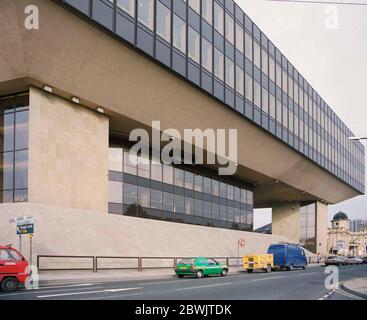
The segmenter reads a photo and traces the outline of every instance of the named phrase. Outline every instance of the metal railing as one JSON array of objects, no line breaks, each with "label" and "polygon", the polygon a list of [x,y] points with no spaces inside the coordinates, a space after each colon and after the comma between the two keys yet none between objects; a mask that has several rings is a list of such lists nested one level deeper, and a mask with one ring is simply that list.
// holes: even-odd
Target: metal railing
[{"label": "metal railing", "polygon": [[[71,270],[77,271],[90,270],[95,271],[96,269],[96,261],[95,256],[83,256],[63,255],[37,255],[37,267],[38,271],[73,271]],[[56,259],[73,259],[71,260],[80,259],[78,260],[83,259],[91,260],[91,267],[85,267],[79,268],[81,267],[73,268],[41,268],[41,258]]]},{"label": "metal railing", "polygon": [[[61,255],[37,255],[37,265],[38,271],[90,271],[97,272],[101,270],[136,270],[141,271],[145,269],[175,269],[178,261],[186,257],[142,257],[120,256],[83,256]],[[83,266],[83,267],[78,266],[70,267],[43,267],[40,260],[48,259],[48,264],[56,264],[55,260],[50,262],[50,260],[54,259],[58,260],[63,259],[67,260],[72,259],[72,264],[76,265],[81,263],[85,264],[87,260],[88,267]],[[219,262],[224,262],[227,266],[242,266],[242,257],[209,257]],[[308,263],[310,264],[323,263],[325,259],[324,257],[317,259],[317,257],[308,257]],[[105,260],[113,261],[113,266],[101,266],[102,261],[107,261]],[[132,260],[133,265],[124,265],[116,266],[117,262],[131,263]],[[154,261],[159,265],[149,264],[148,261],[152,262]],[[70,261],[66,262],[65,261],[60,263],[70,265]]]},{"label": "metal railing", "polygon": [[[142,257],[120,256],[83,256],[61,255],[37,255],[37,267],[38,271],[83,271],[87,270],[95,272],[102,270],[136,270],[141,271],[145,269],[175,269],[178,261],[186,257]],[[46,262],[43,260],[48,260],[48,264],[52,264],[59,263],[52,259],[66,259],[64,260],[73,259],[72,264],[76,265],[79,262],[85,263],[85,259],[88,259],[89,267],[76,267],[78,266],[70,267],[46,267],[41,264]],[[241,261],[242,257],[209,257],[217,261],[224,262],[227,266],[237,266],[237,261]],[[134,265],[116,266],[116,262],[121,261],[125,262],[128,261],[133,261]],[[115,266],[101,266],[102,261],[106,261],[107,260],[113,260]],[[155,262],[161,265],[153,265],[147,261]],[[71,263],[63,261],[63,265]]]}]

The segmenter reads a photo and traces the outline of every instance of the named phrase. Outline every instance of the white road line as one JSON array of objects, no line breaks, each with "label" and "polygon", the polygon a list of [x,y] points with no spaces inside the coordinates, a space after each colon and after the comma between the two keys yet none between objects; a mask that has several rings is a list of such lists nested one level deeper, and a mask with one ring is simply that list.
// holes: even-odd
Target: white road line
[{"label": "white road line", "polygon": [[285,278],[285,276],[277,276],[275,277],[269,277],[263,278],[253,279],[250,281],[261,281],[273,279]]},{"label": "white road line", "polygon": [[129,288],[113,289],[109,289],[94,291],[78,292],[66,293],[58,294],[44,295],[38,296],[36,297],[41,299],[44,298],[58,297],[65,296],[77,295],[90,294],[101,293],[110,292],[110,293],[122,291],[126,291],[133,290],[142,289],[141,287],[138,287],[134,288]]},{"label": "white road line", "polygon": [[142,293],[133,293],[129,294],[117,295],[109,296],[97,297],[91,298],[79,299],[82,300],[96,300],[113,299],[120,298],[130,296],[136,296],[144,294]]},{"label": "white road line", "polygon": [[143,283],[143,282],[138,284],[139,286],[150,285],[159,284],[172,283],[176,283],[180,282],[182,283],[186,281],[188,282],[193,280],[197,280],[195,279],[180,279],[182,280],[167,281],[151,282]]},{"label": "white road line", "polygon": [[191,287],[179,288],[175,289],[175,291],[179,291],[188,290],[204,288],[212,287],[217,286],[222,286],[232,284],[232,282],[225,282],[227,283],[211,284],[212,285],[196,286]]},{"label": "white road line", "polygon": [[[77,288],[73,289],[66,289],[48,290],[44,290],[44,291],[39,289],[29,290],[27,290],[27,292],[12,293],[8,294],[4,294],[0,295],[0,301],[2,297],[14,296],[21,295],[26,295],[35,294],[40,293],[38,294],[45,293],[57,292],[70,291],[76,291],[85,290],[85,288]],[[96,289],[103,288],[102,286],[98,286],[94,288]]]},{"label": "white road line", "polygon": [[86,283],[88,284],[79,284],[67,285],[63,285],[47,286],[40,286],[38,290],[46,289],[61,288],[78,287],[91,286],[94,284],[90,283]]},{"label": "white road line", "polygon": [[306,273],[298,274],[298,276],[307,276],[308,275],[318,273],[316,272],[308,272],[310,273]]}]

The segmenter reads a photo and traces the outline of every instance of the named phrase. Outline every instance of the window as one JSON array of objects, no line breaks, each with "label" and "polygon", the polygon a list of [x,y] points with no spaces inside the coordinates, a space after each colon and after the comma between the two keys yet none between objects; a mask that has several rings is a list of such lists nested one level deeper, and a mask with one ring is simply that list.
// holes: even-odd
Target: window
[{"label": "window", "polygon": [[269,111],[268,109],[269,107],[268,96],[268,92],[263,86],[262,88],[262,111],[266,113],[270,112]]},{"label": "window", "polygon": [[197,216],[202,216],[203,213],[202,200],[198,199],[194,199],[194,215]]},{"label": "window", "polygon": [[112,203],[116,203],[120,204],[122,203],[123,193],[123,186],[122,182],[116,181],[109,181],[109,202]]},{"label": "window", "polygon": [[246,32],[245,33],[245,55],[251,62],[253,58],[253,41],[251,35]]},{"label": "window", "polygon": [[260,108],[261,106],[261,88],[260,84],[256,81],[254,81],[254,104]]},{"label": "window", "polygon": [[285,93],[289,92],[288,91],[288,87],[287,83],[288,79],[288,76],[285,70],[282,70],[282,88]]},{"label": "window", "polygon": [[234,22],[232,17],[227,13],[226,14],[225,27],[225,31],[226,39],[232,44],[234,44]]},{"label": "window", "polygon": [[185,171],[185,188],[188,189],[192,190],[194,186],[194,175],[190,172]]},{"label": "window", "polygon": [[245,74],[245,95],[248,100],[252,102],[253,100],[253,81],[251,77],[246,73]]},{"label": "window", "polygon": [[138,0],[138,21],[144,25],[151,30],[153,30],[153,8],[154,4],[153,0]]},{"label": "window", "polygon": [[216,48],[214,48],[214,75],[223,81],[224,79],[224,57],[223,53]]},{"label": "window", "polygon": [[221,181],[219,186],[220,188],[220,197],[225,198],[227,197],[227,187],[226,183],[222,182]]},{"label": "window", "polygon": [[261,68],[261,52],[259,44],[256,42],[254,42],[254,63],[260,70]]},{"label": "window", "polygon": [[138,203],[141,207],[148,208],[150,207],[150,189],[148,188],[139,186],[138,189]]},{"label": "window", "polygon": [[176,168],[174,168],[174,185],[180,187],[184,187],[184,171],[180,169]]},{"label": "window", "polygon": [[117,8],[118,8],[129,14],[130,16],[134,17],[135,15],[135,0],[117,0]]},{"label": "window", "polygon": [[200,14],[200,0],[189,0],[188,3],[191,8],[196,12],[199,14]]},{"label": "window", "polygon": [[203,38],[202,39],[202,66],[207,70],[210,72],[212,72],[212,46],[208,41]]},{"label": "window", "polygon": [[276,109],[275,100],[276,100],[274,96],[275,95],[270,94],[269,97],[270,97],[269,102],[269,109],[270,115],[274,120],[276,117]]},{"label": "window", "polygon": [[149,179],[150,177],[150,159],[146,157],[139,156],[138,159],[138,176],[143,177]]},{"label": "window", "polygon": [[150,202],[151,208],[156,209],[162,210],[162,191],[151,189],[150,192],[151,197]]},{"label": "window", "polygon": [[179,194],[174,194],[174,212],[177,213],[184,213],[185,211],[185,205],[184,196],[178,195]]},{"label": "window", "polygon": [[185,53],[186,49],[186,31],[185,22],[181,19],[175,15],[173,15],[173,45],[182,52]]},{"label": "window", "polygon": [[189,58],[199,64],[200,62],[200,37],[198,33],[193,29],[190,27],[188,27],[188,54]]},{"label": "window", "polygon": [[203,178],[204,183],[204,187],[203,192],[209,194],[211,194],[211,179],[210,179],[206,177]]},{"label": "window", "polygon": [[244,37],[243,30],[242,26],[237,23],[236,24],[236,46],[237,50],[238,50],[242,53],[243,53],[244,47]]},{"label": "window", "polygon": [[269,78],[275,83],[276,79],[275,81],[275,63],[274,59],[269,56]]},{"label": "window", "polygon": [[156,30],[157,34],[162,37],[162,38],[168,42],[170,42],[170,10],[160,2],[158,0],[157,3],[157,15],[156,24],[157,22]]},{"label": "window", "polygon": [[162,181],[162,164],[156,160],[152,160],[151,163],[151,179],[157,181]]},{"label": "window", "polygon": [[202,0],[202,15],[205,20],[210,24],[212,24],[212,16],[213,0]]},{"label": "window", "polygon": [[282,79],[281,81],[282,77],[281,79],[282,75],[281,68],[279,64],[276,64],[276,83],[279,88],[283,87],[282,86]]},{"label": "window", "polygon": [[0,203],[17,202],[24,202],[28,200],[28,110],[29,100],[28,93],[11,97],[0,98]]},{"label": "window", "polygon": [[234,88],[234,64],[232,60],[227,57],[226,58],[226,81],[227,85],[228,85],[232,88]]},{"label": "window", "polygon": [[163,182],[167,184],[173,185],[173,167],[169,166],[170,165],[163,164]]},{"label": "window", "polygon": [[242,95],[244,95],[244,73],[242,69],[238,66],[236,64],[236,91]]},{"label": "window", "polygon": [[163,205],[162,207],[164,211],[168,211],[173,212],[173,194],[171,193],[163,192]]},{"label": "window", "polygon": [[234,187],[232,185],[228,185],[227,190],[227,197],[229,200],[233,200],[234,194]]},{"label": "window", "polygon": [[185,214],[190,215],[194,214],[193,213],[194,205],[194,199],[189,197],[185,197]]},{"label": "window", "polygon": [[219,6],[215,1],[214,4],[214,27],[219,33],[223,35],[223,28],[224,24],[223,20],[224,20],[223,8]]},{"label": "window", "polygon": [[216,180],[212,180],[212,195],[215,196],[219,196],[219,182]]},{"label": "window", "polygon": [[263,49],[262,50],[262,70],[264,74],[268,75],[268,56],[267,52]]},{"label": "window", "polygon": [[124,197],[123,198],[123,203],[128,205],[132,204],[136,204],[137,200],[137,187],[138,186],[127,183],[124,183],[123,190]]},{"label": "window", "polygon": [[129,174],[136,175],[137,175],[137,158],[135,154],[131,154],[127,151],[124,150],[124,172]]},{"label": "window", "polygon": [[203,192],[203,177],[199,175],[195,175],[195,191],[199,192]]},{"label": "window", "polygon": [[122,160],[123,150],[120,148],[109,148],[109,170],[113,171],[122,172],[123,169],[122,164],[123,163]]}]

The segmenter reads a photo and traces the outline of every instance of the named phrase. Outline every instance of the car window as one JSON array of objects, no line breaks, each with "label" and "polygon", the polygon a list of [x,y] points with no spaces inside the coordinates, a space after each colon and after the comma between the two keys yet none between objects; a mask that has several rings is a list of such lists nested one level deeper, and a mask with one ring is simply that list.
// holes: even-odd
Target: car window
[{"label": "car window", "polygon": [[179,263],[180,264],[194,264],[195,260],[194,258],[184,258],[186,259],[182,259]]},{"label": "car window", "polygon": [[0,261],[21,261],[22,259],[22,258],[16,251],[8,249],[0,249]]},{"label": "car window", "polygon": [[213,259],[207,259],[208,263],[208,265],[212,265],[210,266],[214,265],[217,265],[217,262]]}]

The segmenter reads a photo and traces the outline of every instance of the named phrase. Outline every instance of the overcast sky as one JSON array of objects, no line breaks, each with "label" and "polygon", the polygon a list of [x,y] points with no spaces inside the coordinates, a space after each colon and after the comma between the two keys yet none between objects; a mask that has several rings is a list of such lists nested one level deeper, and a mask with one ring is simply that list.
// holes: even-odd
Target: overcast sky
[{"label": "overcast sky", "polygon": [[[238,4],[271,40],[308,81],[344,122],[357,136],[367,136],[367,105],[366,101],[367,49],[367,6],[339,5],[332,5],[261,0],[234,0]],[[329,216],[330,220],[337,211],[342,210],[351,218],[362,218],[367,219],[367,196],[361,196],[329,207]],[[271,222],[271,210],[255,210],[254,223],[256,228],[267,223]],[[357,2],[366,4],[367,0],[342,0],[341,2]]]}]

